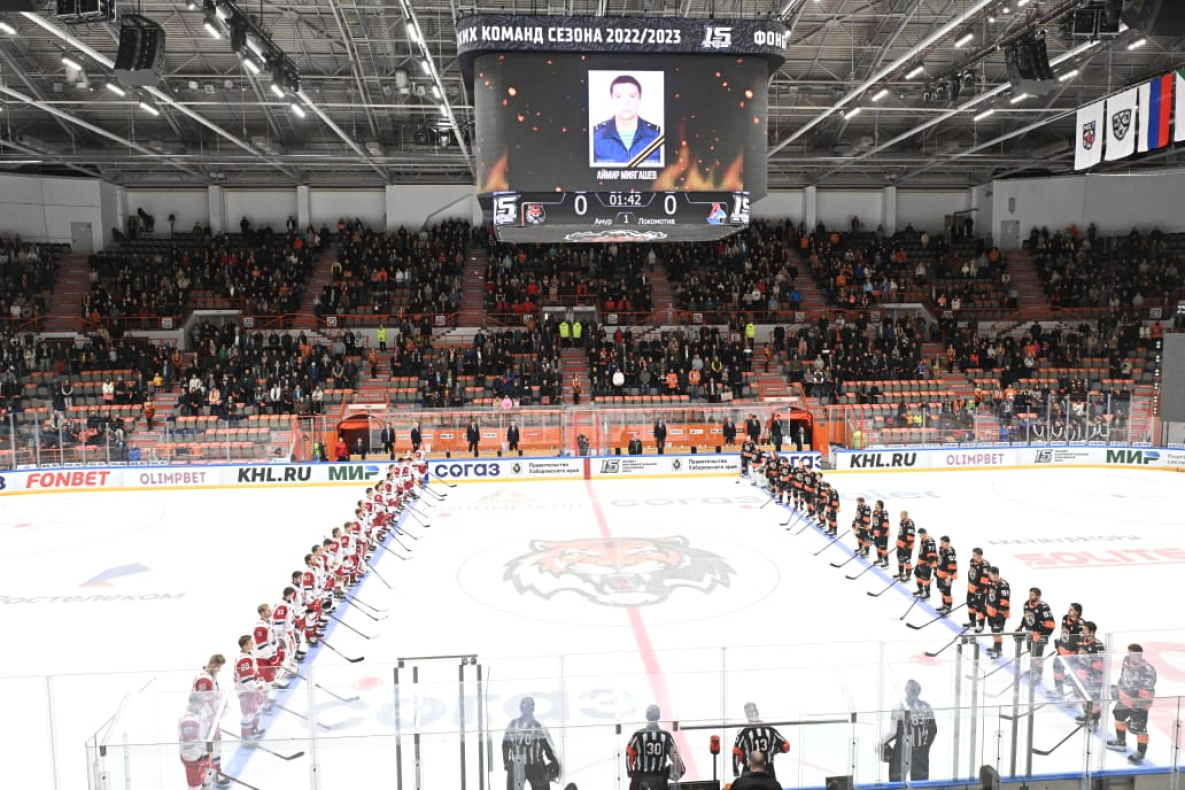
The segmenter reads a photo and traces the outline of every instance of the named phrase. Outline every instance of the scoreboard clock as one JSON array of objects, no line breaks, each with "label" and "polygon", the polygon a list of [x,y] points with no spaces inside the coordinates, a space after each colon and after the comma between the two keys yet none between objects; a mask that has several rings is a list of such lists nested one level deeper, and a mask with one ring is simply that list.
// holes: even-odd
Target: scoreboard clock
[{"label": "scoreboard clock", "polygon": [[746,192],[726,192],[572,191],[543,193],[498,192],[492,196],[492,214],[495,231],[501,240],[513,242],[534,242],[544,238],[566,242],[611,242],[711,241],[725,237],[748,225],[750,197]]},{"label": "scoreboard clock", "polygon": [[475,104],[474,166],[479,199],[500,240],[525,242],[716,240],[747,226],[750,203],[766,194],[768,140],[767,81],[783,63],[788,32],[778,20],[473,15],[457,22],[460,67]]}]

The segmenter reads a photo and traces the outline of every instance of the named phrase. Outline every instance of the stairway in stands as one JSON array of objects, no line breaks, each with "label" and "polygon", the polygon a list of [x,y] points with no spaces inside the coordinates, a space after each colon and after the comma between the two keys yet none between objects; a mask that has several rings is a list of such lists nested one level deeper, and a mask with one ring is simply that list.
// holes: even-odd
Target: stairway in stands
[{"label": "stairway in stands", "polygon": [[141,449],[141,460],[151,460],[150,452],[156,445],[165,440],[165,433],[166,417],[176,415],[176,406],[180,396],[180,391],[179,387],[184,385],[179,383],[173,392],[166,393],[158,392],[150,399],[155,408],[154,429],[148,431],[147,422],[142,412],[137,419],[133,429],[128,436],[128,447]]},{"label": "stairway in stands", "polygon": [[656,325],[663,325],[667,323],[667,316],[668,306],[674,306],[674,299],[673,292],[665,265],[660,260],[648,274],[649,281],[651,286],[652,304],[652,317]]},{"label": "stairway in stands", "polygon": [[479,327],[484,324],[485,310],[485,275],[487,264],[487,251],[483,248],[474,246],[468,253],[461,282],[462,286],[462,299],[458,317],[458,326]]},{"label": "stairway in stands", "polygon": [[314,313],[314,299],[323,292],[324,287],[332,283],[332,266],[337,257],[338,249],[336,245],[331,244],[318,257],[314,263],[313,271],[301,304],[300,311],[302,315],[310,315]]},{"label": "stairway in stands", "polygon": [[578,376],[582,385],[581,403],[586,405],[589,401],[591,386],[586,353],[582,348],[566,348],[561,350],[561,360],[563,380],[563,404],[574,404],[571,384],[574,376]]},{"label": "stairway in stands", "polygon": [[50,297],[47,308],[46,332],[75,332],[80,330],[81,322],[82,298],[90,289],[88,254],[69,254],[64,256],[59,266],[54,292]]},{"label": "stairway in stands", "polygon": [[1008,269],[1012,283],[1018,291],[1019,313],[1016,319],[1025,323],[1048,318],[1054,314],[1047,300],[1034,263],[1026,250],[1020,249],[1008,252]]},{"label": "stairway in stands", "polygon": [[[801,298],[800,309],[804,311],[821,311],[827,309],[827,303],[824,295],[812,278],[807,260],[803,259],[798,266],[799,273],[795,283],[799,290]],[[788,294],[785,294],[782,301],[789,308],[789,301]]]}]

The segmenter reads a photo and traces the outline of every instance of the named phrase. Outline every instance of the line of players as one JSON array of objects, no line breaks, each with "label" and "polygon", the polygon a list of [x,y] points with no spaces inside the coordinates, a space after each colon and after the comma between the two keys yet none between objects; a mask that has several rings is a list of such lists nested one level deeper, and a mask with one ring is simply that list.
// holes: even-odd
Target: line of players
[{"label": "line of players", "polygon": [[[276,606],[262,602],[257,608],[258,619],[249,634],[240,636],[233,667],[233,683],[240,710],[240,738],[251,746],[265,734],[260,719],[273,708],[268,692],[285,688],[299,674],[298,665],[306,659],[308,648],[318,645],[335,604],[345,599],[347,590],[361,584],[374,553],[396,526],[400,515],[419,496],[415,488],[426,480],[427,462],[421,451],[388,466],[385,479],[366,489],[354,512],[354,518],[335,528],[303,557],[303,569],[294,571]],[[217,676],[227,660],[216,652],[194,678],[188,704],[178,723],[178,737],[188,790],[209,790],[211,783],[226,787],[234,780],[221,770],[221,729],[217,720],[222,700]]]},{"label": "line of players", "polygon": [[[748,440],[742,446],[741,475],[766,488],[777,503],[791,506],[826,534],[838,538],[839,493],[823,476],[823,471],[761,449]],[[1071,603],[1054,644],[1057,652],[1053,665],[1053,689],[1047,691],[1047,697],[1083,705],[1083,714],[1077,717],[1079,724],[1094,728],[1100,719],[1105,646],[1097,637],[1097,623],[1082,619],[1082,604]],[[946,534],[936,543],[925,528],[917,528],[907,511],[902,510],[895,541],[897,580],[908,583],[912,575],[916,583],[915,598],[930,599],[930,587],[936,580],[942,603],[935,611],[944,617],[953,611],[953,585],[958,576],[957,553]],[[1142,645],[1130,644],[1122,665],[1118,682],[1112,689],[1116,737],[1107,741],[1108,748],[1125,752],[1127,731],[1136,736],[1137,750],[1128,757],[1132,763],[1142,763],[1147,752],[1149,711],[1155,697],[1156,669],[1144,659]],[[993,645],[985,651],[989,658],[1000,659],[1011,609],[1011,588],[997,566],[987,564],[981,548],[975,547],[968,568],[966,605],[969,617],[963,628],[979,635],[990,628]],[[1025,641],[1031,656],[1030,681],[1036,685],[1043,677],[1046,647],[1055,630],[1055,618],[1039,587],[1030,587],[1018,629],[1009,633],[1018,641]],[[858,497],[851,532],[855,536],[857,556],[872,559],[871,552],[876,551],[875,566],[889,568],[890,520],[883,500],[870,507],[864,497]],[[1068,681],[1071,672],[1079,683]]]}]

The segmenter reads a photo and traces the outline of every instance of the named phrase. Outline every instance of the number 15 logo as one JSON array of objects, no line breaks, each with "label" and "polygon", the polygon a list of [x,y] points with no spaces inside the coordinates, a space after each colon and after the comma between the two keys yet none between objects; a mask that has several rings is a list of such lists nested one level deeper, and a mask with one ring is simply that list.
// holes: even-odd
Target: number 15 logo
[{"label": "number 15 logo", "polygon": [[705,35],[702,43],[702,47],[716,49],[726,49],[730,47],[732,42],[732,27],[728,26],[707,26],[705,29]]},{"label": "number 15 logo", "polygon": [[517,205],[518,195],[513,194],[495,195],[493,203],[493,222],[495,226],[507,225],[511,225],[515,224],[517,215]]}]

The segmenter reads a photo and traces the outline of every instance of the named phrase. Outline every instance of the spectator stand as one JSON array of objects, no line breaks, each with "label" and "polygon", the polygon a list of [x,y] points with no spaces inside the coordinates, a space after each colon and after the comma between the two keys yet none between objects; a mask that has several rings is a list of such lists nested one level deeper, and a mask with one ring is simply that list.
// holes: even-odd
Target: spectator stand
[{"label": "spectator stand", "polygon": [[252,232],[248,226],[246,233],[211,236],[204,232],[198,235],[179,234],[169,239],[143,238],[127,239],[116,249],[97,253],[91,260],[91,286],[80,307],[81,314],[91,328],[101,325],[116,333],[131,329],[174,329],[191,309],[234,309],[251,316],[275,316],[299,312],[303,291],[312,273],[314,255],[322,249],[319,233],[306,231],[275,234],[267,228]]},{"label": "spectator stand", "polygon": [[457,220],[448,220],[415,233],[402,228],[393,233],[377,232],[366,228],[359,223],[347,223],[342,232],[337,256],[332,265],[330,282],[317,294],[313,304],[314,313],[323,325],[333,327],[374,326],[390,320],[402,322],[413,316],[426,316],[434,328],[454,326],[461,302],[461,280],[470,233],[470,223]]},{"label": "spectator stand", "polygon": [[70,252],[67,244],[29,243],[23,242],[20,237],[0,234],[0,328],[12,332],[33,332],[42,330],[48,310],[48,299],[53,293],[62,256]]}]

